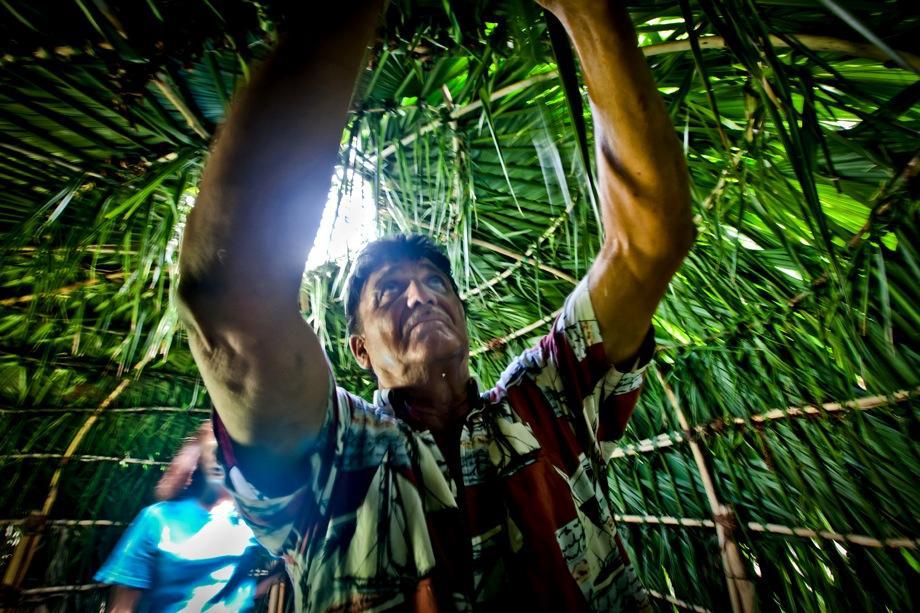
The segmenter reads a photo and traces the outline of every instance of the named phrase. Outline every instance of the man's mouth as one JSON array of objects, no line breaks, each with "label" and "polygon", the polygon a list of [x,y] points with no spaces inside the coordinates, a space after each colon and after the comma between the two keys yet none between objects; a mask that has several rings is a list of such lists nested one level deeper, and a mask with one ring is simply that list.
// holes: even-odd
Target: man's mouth
[{"label": "man's mouth", "polygon": [[417,326],[428,323],[439,323],[443,325],[450,325],[450,320],[446,315],[435,312],[430,312],[423,315],[415,316],[411,316],[407,321],[404,328],[407,334],[413,330]]}]

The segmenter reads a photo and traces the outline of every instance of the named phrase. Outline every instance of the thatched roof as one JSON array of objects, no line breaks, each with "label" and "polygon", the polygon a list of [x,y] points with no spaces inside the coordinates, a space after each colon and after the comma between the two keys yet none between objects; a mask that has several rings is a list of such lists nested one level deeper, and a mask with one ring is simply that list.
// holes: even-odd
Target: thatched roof
[{"label": "thatched roof", "polygon": [[[903,609],[920,605],[920,448],[917,441],[920,352],[920,270],[917,186],[920,116],[918,17],[911,3],[774,0],[632,0],[628,4],[689,163],[699,237],[655,318],[660,351],[632,425],[611,462],[611,482],[624,532],[642,577],[661,605],[725,611],[731,602],[726,574],[745,574],[763,610]],[[0,258],[0,531],[0,563],[25,600],[64,610],[99,608],[91,576],[137,509],[150,502],[152,487],[180,440],[206,416],[209,404],[171,304],[179,233],[193,197],[208,142],[253,61],[265,55],[287,4],[265,0],[107,0],[42,3],[8,0],[0,3]],[[577,69],[563,40],[549,36],[543,14],[530,1],[393,1],[343,138],[341,198],[348,199],[350,177],[360,176],[374,195],[379,231],[427,231],[446,243],[469,305],[474,372],[489,384],[512,355],[540,335],[599,247],[598,226],[589,169],[591,130]],[[342,384],[362,393],[372,385],[348,358],[339,296],[345,270],[333,261],[305,277],[306,314],[326,345]]]}]

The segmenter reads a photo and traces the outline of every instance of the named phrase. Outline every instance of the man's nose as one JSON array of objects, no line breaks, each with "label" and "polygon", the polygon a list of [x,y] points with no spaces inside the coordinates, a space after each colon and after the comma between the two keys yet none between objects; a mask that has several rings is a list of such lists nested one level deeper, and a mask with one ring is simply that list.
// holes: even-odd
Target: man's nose
[{"label": "man's nose", "polygon": [[435,298],[433,293],[422,283],[417,280],[412,280],[409,284],[406,292],[407,296],[407,305],[410,309],[421,304],[435,304]]}]

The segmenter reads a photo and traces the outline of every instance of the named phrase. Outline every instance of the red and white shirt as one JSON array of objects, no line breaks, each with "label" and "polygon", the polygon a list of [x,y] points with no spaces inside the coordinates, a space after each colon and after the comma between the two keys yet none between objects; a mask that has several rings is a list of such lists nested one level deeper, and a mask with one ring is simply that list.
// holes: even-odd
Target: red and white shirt
[{"label": "red and white shirt", "polygon": [[654,342],[651,330],[630,371],[621,373],[607,361],[585,280],[570,295],[550,332],[511,363],[495,386],[481,395],[471,381],[471,406],[460,435],[461,484],[453,480],[431,432],[414,430],[404,419],[398,391],[378,391],[373,404],[332,385],[326,420],[294,480],[300,486],[286,496],[267,496],[249,481],[235,459],[233,443],[215,414],[215,427],[230,486],[242,514],[264,546],[286,560],[299,611],[463,610],[630,611],[649,609],[648,597],[636,576],[618,536],[607,492],[606,447],[621,435],[634,408]]}]

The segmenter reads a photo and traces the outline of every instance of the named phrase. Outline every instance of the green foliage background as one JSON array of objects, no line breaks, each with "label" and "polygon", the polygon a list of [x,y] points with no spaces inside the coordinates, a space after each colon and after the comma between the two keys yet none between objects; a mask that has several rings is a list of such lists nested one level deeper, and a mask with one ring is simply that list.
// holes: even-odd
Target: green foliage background
[{"label": "green foliage background", "polygon": [[[920,474],[917,419],[920,354],[920,273],[917,187],[920,101],[917,10],[904,1],[632,0],[627,3],[689,163],[699,239],[656,315],[659,357],[610,475],[627,539],[642,577],[663,609],[690,604],[716,611],[730,607],[713,524],[659,519],[712,520],[699,471],[661,381],[671,387],[701,449],[718,498],[736,512],[734,533],[763,610],[916,609],[919,602]],[[45,602],[53,611],[98,608],[97,590],[42,592],[43,588],[86,585],[128,520],[151,499],[152,486],[180,441],[207,415],[208,401],[171,305],[178,241],[210,138],[253,62],[266,54],[289,5],[265,0],[72,0],[40,3],[0,1],[0,430],[0,567],[7,565],[27,526],[22,520],[46,503],[53,472],[61,467],[61,484],[23,587],[25,603]],[[343,137],[341,199],[358,174],[372,185],[380,232],[426,231],[446,243],[469,308],[474,372],[491,384],[511,357],[539,337],[597,250],[600,241],[590,162],[591,125],[586,94],[564,41],[550,37],[540,8],[526,0],[393,0]],[[347,264],[329,263],[304,278],[305,315],[323,339],[342,385],[367,394],[372,384],[348,357],[340,299]],[[752,420],[770,409],[817,405],[807,417]],[[88,417],[99,415],[68,462],[61,458]],[[826,411],[821,404],[859,398],[871,408]],[[825,533],[814,537],[755,529],[768,524]]]}]

